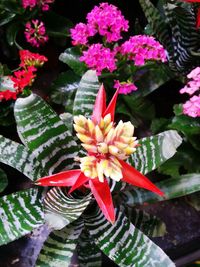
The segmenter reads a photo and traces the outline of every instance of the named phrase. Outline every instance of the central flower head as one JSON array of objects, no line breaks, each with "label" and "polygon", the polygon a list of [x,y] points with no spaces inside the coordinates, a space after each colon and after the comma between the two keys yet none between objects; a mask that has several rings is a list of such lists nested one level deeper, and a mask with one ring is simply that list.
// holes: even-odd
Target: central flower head
[{"label": "central flower head", "polygon": [[93,179],[98,177],[99,181],[103,182],[105,176],[117,181],[121,180],[123,177],[122,172],[122,168],[119,160],[123,160],[127,159],[129,155],[135,152],[136,148],[135,148],[138,143],[133,135],[134,131],[134,126],[129,122],[124,123],[121,121],[115,126],[111,118],[111,114],[107,114],[104,118],[101,118],[99,124],[95,124],[91,119],[88,119],[81,115],[74,118],[74,127],[77,133],[77,137],[81,140],[83,147],[87,150],[88,154],[87,156],[80,159],[81,165],[80,163],[81,170],[84,174],[86,176]]}]

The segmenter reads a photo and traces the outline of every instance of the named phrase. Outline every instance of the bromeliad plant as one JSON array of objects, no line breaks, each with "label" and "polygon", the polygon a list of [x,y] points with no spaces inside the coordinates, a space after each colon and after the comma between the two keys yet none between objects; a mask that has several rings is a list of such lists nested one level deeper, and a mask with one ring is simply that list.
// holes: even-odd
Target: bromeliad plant
[{"label": "bromeliad plant", "polygon": [[[105,109],[105,100],[103,88],[99,92],[99,85],[95,72],[89,71],[83,76],[76,94],[72,115],[77,116],[75,120],[75,128],[78,133],[78,137],[83,141],[83,145],[89,154],[81,159],[81,169],[77,170],[77,163],[74,159],[81,156],[83,152],[72,132],[69,131],[71,125],[62,121],[56,113],[37,95],[32,94],[26,98],[17,99],[14,109],[18,132],[23,145],[0,136],[0,161],[13,167],[23,173],[34,182],[33,187],[1,198],[0,244],[2,245],[17,239],[46,223],[50,229],[50,233],[40,253],[35,266],[69,266],[73,255],[76,249],[80,266],[101,266],[101,251],[120,266],[175,266],[164,252],[149,239],[147,235],[163,234],[163,224],[154,217],[137,210],[129,208],[137,203],[147,203],[163,200],[163,197],[137,187],[129,186],[115,180],[124,180],[135,185],[149,189],[158,193],[164,192],[165,200],[200,190],[199,181],[199,175],[176,177],[158,182],[155,187],[144,175],[158,167],[168,159],[173,156],[181,142],[181,138],[176,131],[166,131],[156,135],[139,140],[136,148],[136,140],[132,138],[133,128],[131,124],[119,122],[118,126],[113,125],[114,113],[113,103]],[[85,186],[70,194],[68,188],[55,186],[47,191],[35,186],[35,182],[44,184],[51,181],[63,186],[62,182],[72,187],[71,191],[84,182]],[[114,220],[110,191],[115,205],[115,221],[112,225],[106,218],[104,214],[112,221]],[[114,138],[120,129],[126,131],[122,135],[122,142]],[[108,127],[110,137],[106,139],[100,133]],[[94,128],[95,136],[88,136],[88,130]],[[110,179],[110,190],[104,175],[115,179]],[[90,193],[90,189],[104,213],[98,207],[95,200]],[[105,143],[112,138],[117,143]],[[128,164],[123,162],[130,153]],[[85,119],[94,111],[91,120]],[[102,193],[102,188],[106,188],[104,197]],[[102,182],[97,179],[92,179],[98,175]],[[98,166],[90,157],[94,157]],[[108,164],[108,169],[101,168]],[[63,173],[69,175],[72,177],[63,176]],[[98,94],[97,101],[95,105],[96,94]],[[88,179],[90,187],[85,183]],[[49,177],[39,180],[40,177]],[[106,201],[108,195],[110,200]],[[110,207],[106,206],[110,202]]]}]

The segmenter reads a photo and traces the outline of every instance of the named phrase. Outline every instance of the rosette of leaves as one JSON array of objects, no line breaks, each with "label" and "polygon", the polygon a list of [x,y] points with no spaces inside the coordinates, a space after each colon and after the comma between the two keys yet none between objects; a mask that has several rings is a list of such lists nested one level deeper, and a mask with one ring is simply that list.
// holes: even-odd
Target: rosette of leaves
[{"label": "rosette of leaves", "polygon": [[[46,192],[37,186],[2,197],[0,201],[1,220],[0,225],[0,245],[6,244],[19,238],[44,224],[48,225],[50,234],[45,242],[36,262],[36,266],[69,266],[76,249],[80,266],[101,266],[101,251],[119,266],[174,266],[174,264],[162,250],[146,236],[162,235],[165,230],[163,223],[156,218],[143,212],[131,208],[137,203],[159,201],[164,199],[140,189],[131,187],[125,187],[119,183],[112,183],[111,188],[114,201],[116,200],[116,221],[113,225],[109,223],[99,209],[90,193],[77,192],[72,195],[68,194],[67,188],[53,187]],[[32,94],[27,97],[16,101],[14,110],[19,136],[23,144],[19,144],[1,136],[0,141],[0,161],[17,169],[33,181],[43,176],[69,169],[75,168],[74,158],[81,152],[80,147],[73,135],[70,124],[62,121],[56,113],[39,96]],[[177,147],[181,144],[181,138],[176,131],[170,130],[159,134],[141,139],[136,153],[130,158],[129,163],[133,165],[144,174],[152,171],[174,155]],[[88,71],[82,78],[76,94],[73,109],[73,115],[82,114],[87,117],[92,111],[99,85],[97,77],[93,71]],[[181,177],[165,180],[157,183],[158,187],[165,192],[165,198],[168,199],[187,194],[200,190],[200,183],[196,184],[199,177],[196,173],[196,177]]]},{"label": "rosette of leaves", "polygon": [[170,68],[178,75],[183,75],[187,74],[191,70],[200,64],[200,43],[199,45],[200,32],[196,26],[196,14],[197,8],[196,4],[181,2],[182,1],[164,0],[159,0],[157,7],[156,8],[150,0],[139,0],[144,13],[148,22],[147,28],[147,32],[154,35],[160,42],[164,46],[168,53],[169,63]]}]

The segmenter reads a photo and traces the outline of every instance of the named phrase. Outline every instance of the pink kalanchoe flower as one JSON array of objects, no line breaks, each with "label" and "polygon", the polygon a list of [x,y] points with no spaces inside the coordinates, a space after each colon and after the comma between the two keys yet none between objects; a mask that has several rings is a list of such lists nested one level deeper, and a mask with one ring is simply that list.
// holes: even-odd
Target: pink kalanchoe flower
[{"label": "pink kalanchoe flower", "polygon": [[38,0],[38,6],[41,7],[42,11],[48,11],[49,9],[49,5],[55,1],[53,0]]},{"label": "pink kalanchoe flower", "polygon": [[151,36],[141,35],[132,36],[129,40],[122,44],[121,49],[121,54],[127,56],[129,60],[133,60],[136,66],[140,66],[145,65],[146,61],[153,60],[158,60],[164,62],[167,60],[166,55],[166,53],[162,45]]},{"label": "pink kalanchoe flower", "polygon": [[87,21],[89,26],[97,30],[98,30],[98,32],[101,36],[105,36],[107,42],[112,43],[110,42],[115,42],[121,39],[122,38],[121,34],[123,31],[127,32],[129,27],[128,25],[128,21],[126,20],[125,19],[120,10],[115,6],[111,4],[106,3],[102,3],[98,6],[95,6],[93,10],[87,15]]},{"label": "pink kalanchoe flower", "polygon": [[200,117],[200,95],[198,96],[194,95],[194,96],[189,99],[191,100],[189,100],[184,104],[183,105],[183,112],[184,114],[194,118],[196,117]]},{"label": "pink kalanchoe flower", "polygon": [[137,90],[138,89],[133,83],[129,82],[120,82],[119,80],[115,80],[114,87],[114,88],[119,89],[119,94],[125,94],[125,95]]},{"label": "pink kalanchoe flower", "polygon": [[81,61],[85,62],[88,67],[94,70],[96,70],[97,74],[97,75],[101,75],[101,72],[104,70],[109,70],[107,71],[112,72],[117,68],[116,65],[115,52],[112,51],[108,48],[103,47],[103,45],[98,43],[99,44],[94,44],[89,47],[88,50],[83,52],[83,56],[80,57],[80,61]]},{"label": "pink kalanchoe flower", "polygon": [[46,30],[43,22],[40,21],[36,19],[26,23],[25,35],[27,42],[28,42],[33,46],[38,47],[48,41],[48,37],[46,34]]},{"label": "pink kalanchoe flower", "polygon": [[78,23],[74,28],[70,29],[71,35],[72,40],[73,38],[72,44],[75,45],[86,45],[88,41],[88,38],[95,35],[97,31],[93,28],[83,23]]},{"label": "pink kalanchoe flower", "polygon": [[192,95],[197,91],[200,89],[200,67],[198,67],[194,69],[187,75],[188,80],[189,78],[190,80],[188,82],[180,91],[181,94],[186,93],[190,95]]},{"label": "pink kalanchoe flower", "polygon": [[29,7],[30,9],[30,10],[36,6],[37,4],[37,0],[22,0],[22,5],[24,9],[25,7],[25,9]]}]

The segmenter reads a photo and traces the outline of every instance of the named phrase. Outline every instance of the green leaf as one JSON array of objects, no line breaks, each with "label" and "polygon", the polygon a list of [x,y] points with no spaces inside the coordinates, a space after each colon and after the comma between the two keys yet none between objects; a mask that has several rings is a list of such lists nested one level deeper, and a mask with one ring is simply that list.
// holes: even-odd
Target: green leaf
[{"label": "green leaf", "polygon": [[56,113],[52,110],[48,104],[37,95],[32,94],[25,98],[18,98],[15,104],[15,108],[14,109],[18,132],[19,133],[23,143],[30,149],[41,163],[44,169],[50,174],[59,172],[65,169],[72,169],[74,166],[74,158],[77,154],[77,147],[76,143],[73,138],[66,126]]},{"label": "green leaf", "polygon": [[0,118],[0,125],[4,126],[8,126],[14,124],[15,120],[14,121],[13,107],[13,103],[11,102],[12,103],[6,102],[0,102],[0,111],[1,109]]},{"label": "green leaf", "polygon": [[73,103],[73,95],[74,93],[77,89],[79,85],[80,77],[76,75],[73,71],[69,70],[68,71],[61,73],[55,81],[54,81],[52,86],[51,87],[51,96],[50,94],[51,99],[54,103],[59,104],[66,105],[68,108],[69,103],[68,103],[70,99],[70,105],[72,101]]},{"label": "green leaf", "polygon": [[142,173],[146,174],[157,168],[176,153],[176,148],[181,145],[182,139],[179,134],[175,131],[171,130],[169,130],[154,136],[152,136],[140,139],[139,142],[140,146],[138,147],[137,148],[136,152],[132,154],[128,161],[133,166]]},{"label": "green leaf", "polygon": [[0,193],[3,192],[6,187],[7,187],[8,183],[7,176],[5,172],[1,169],[0,170]]},{"label": "green leaf", "polygon": [[45,171],[44,170],[40,164],[34,156],[27,148],[22,145],[3,137],[4,136],[0,136],[0,162],[1,162],[10,166],[16,169],[25,175],[32,180],[36,180],[41,177],[45,175]]},{"label": "green leaf", "polygon": [[0,200],[0,218],[1,216],[0,225],[0,245],[3,245],[15,240],[29,233],[34,229],[40,226],[44,223],[44,214],[42,208],[42,202],[41,193],[36,189],[28,189],[28,190],[17,192],[7,196],[2,197]]},{"label": "green leaf", "polygon": [[9,76],[1,76],[0,79],[0,91],[4,91],[8,90],[12,91],[16,91],[14,87],[14,83],[10,78]]},{"label": "green leaf", "polygon": [[138,266],[149,266],[147,267],[165,266],[170,267],[175,266],[166,254],[154,243],[131,223],[129,221],[123,212],[119,210],[116,210],[116,222],[111,225],[100,211],[92,217],[86,219],[85,223],[88,230],[96,245],[113,261],[118,265],[123,267]]},{"label": "green leaf", "polygon": [[81,62],[80,59],[81,53],[78,47],[71,47],[73,48],[68,48],[59,56],[59,60],[68,65],[76,74],[81,76],[82,75],[87,71],[87,67],[86,67],[85,63]]},{"label": "green leaf", "polygon": [[54,231],[50,234],[43,247],[41,251],[38,259],[36,263],[36,267],[57,267],[66,266],[64,267],[70,266],[71,261],[73,254],[75,251],[77,245],[78,239],[83,227],[83,225],[82,221],[80,221],[75,223],[71,224],[59,231],[58,230]]},{"label": "green leaf", "polygon": [[90,194],[84,197],[75,198],[72,196],[67,194],[67,193],[66,189],[61,188],[57,187],[53,187],[47,194],[44,200],[45,217],[48,224],[50,228],[58,229],[62,229],[65,226],[69,224],[79,218],[83,212],[87,207],[91,199],[91,195]]},{"label": "green leaf", "polygon": [[196,192],[200,191],[200,174],[198,173],[194,173],[192,174],[188,174],[180,176],[173,178],[166,179],[160,182],[156,183],[156,186],[165,194],[164,198],[157,195],[148,191],[136,188],[134,188],[128,191],[123,193],[123,196],[125,204],[130,206],[134,206],[138,204],[149,203],[154,203],[154,202],[166,200],[180,197]]},{"label": "green leaf", "polygon": [[152,121],[151,126],[151,131],[154,133],[152,134],[156,134],[165,130],[166,130],[168,125],[171,121],[171,119],[163,118],[156,118]]},{"label": "green leaf", "polygon": [[199,212],[200,210],[200,192],[198,192],[193,194],[192,194],[188,196],[187,195],[186,201],[194,208]]},{"label": "green leaf", "polygon": [[93,108],[96,98],[97,94],[99,90],[99,85],[98,78],[95,71],[89,70],[83,76],[80,82],[79,87],[76,94],[74,102],[73,115],[82,115],[88,117],[92,115]]},{"label": "green leaf", "polygon": [[86,229],[84,229],[81,234],[78,241],[77,250],[79,265],[79,267],[101,267],[102,265],[102,257],[101,252],[99,249],[94,243],[89,233]]},{"label": "green leaf", "polygon": [[1,13],[0,16],[1,17],[0,22],[0,26],[2,26],[8,23],[14,19],[16,15],[17,14],[6,12],[5,11]]},{"label": "green leaf", "polygon": [[146,235],[152,237],[160,237],[165,235],[166,233],[166,226],[164,222],[163,222],[155,216],[152,215],[145,212],[145,211],[137,209],[133,209],[132,207],[126,207],[125,210],[126,215],[131,223],[137,228],[141,231]]},{"label": "green leaf", "polygon": [[16,44],[16,37],[20,27],[19,24],[19,22],[15,22],[11,24],[10,24],[7,29],[6,34],[7,41],[10,46],[14,46],[12,45]]}]

